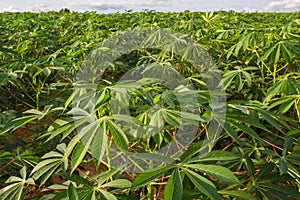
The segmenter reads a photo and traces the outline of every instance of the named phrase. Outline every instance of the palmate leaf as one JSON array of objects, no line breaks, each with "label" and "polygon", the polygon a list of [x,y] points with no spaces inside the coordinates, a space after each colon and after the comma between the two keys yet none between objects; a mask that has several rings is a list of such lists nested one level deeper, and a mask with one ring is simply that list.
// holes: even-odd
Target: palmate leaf
[{"label": "palmate leaf", "polygon": [[180,162],[185,163],[183,162],[187,162],[188,158],[189,159],[203,150],[207,148],[208,145],[203,145],[203,143],[201,142],[196,142],[198,143],[193,143],[180,157]]},{"label": "palmate leaf", "polygon": [[205,173],[222,181],[227,182],[235,183],[239,183],[239,181],[235,175],[228,169],[225,167],[217,165],[196,164],[195,164],[185,164],[184,166],[191,169],[198,170]]},{"label": "palmate leaf", "polygon": [[166,166],[157,168],[152,170],[148,170],[137,175],[137,176],[133,182],[132,184],[132,188],[136,188],[144,186],[154,181],[158,178],[163,174],[167,172],[175,167],[175,165],[168,165]]},{"label": "palmate leaf", "polygon": [[128,156],[131,157],[139,159],[142,159],[152,161],[158,161],[162,163],[164,163],[171,164],[175,162],[175,159],[171,158],[172,157],[167,156],[157,153],[127,153]]},{"label": "palmate leaf", "polygon": [[[59,167],[61,166],[63,162],[60,160],[51,160],[51,163],[44,166],[40,168],[35,172],[32,176],[33,179],[38,180],[40,177],[40,185],[44,184],[51,176],[51,175],[57,171],[61,170],[60,169]],[[44,164],[46,163],[41,163]]]},{"label": "palmate leaf", "polygon": [[256,200],[256,198],[249,193],[245,191],[239,190],[219,190],[218,193],[224,195],[237,198],[237,199],[246,200]]},{"label": "palmate leaf", "polygon": [[260,129],[265,130],[269,130],[261,123],[260,123],[259,119],[255,118],[250,115],[246,114],[241,114],[237,115],[236,113],[228,113],[227,117],[232,120],[229,121],[243,122],[244,124],[259,128]]},{"label": "palmate leaf", "polygon": [[79,142],[76,146],[72,152],[72,157],[71,155],[72,159],[71,158],[72,173],[75,170],[82,161],[84,158],[87,152],[87,146],[81,142]]},{"label": "palmate leaf", "polygon": [[211,198],[215,200],[219,199],[218,198],[217,190],[214,184],[209,180],[198,174],[193,171],[189,170],[185,168],[183,168],[183,169],[187,176],[199,191]]},{"label": "palmate leaf", "polygon": [[108,129],[109,129],[114,141],[119,148],[123,150],[128,150],[128,140],[126,135],[122,129],[114,122],[110,120],[107,120]]},{"label": "palmate leaf", "polygon": [[182,123],[180,116],[173,114],[175,113],[168,112],[167,109],[164,113],[164,117],[166,122],[174,127],[180,127]]},{"label": "palmate leaf", "polygon": [[74,148],[85,135],[86,135],[86,138],[88,138],[92,137],[95,130],[97,130],[97,129],[99,125],[99,121],[94,121],[81,129],[79,133],[73,137],[71,141],[69,143],[66,149],[66,156],[69,156],[72,152]]},{"label": "palmate leaf", "polygon": [[239,67],[235,67],[236,69],[237,70],[232,70],[227,72],[224,74],[222,79],[219,84],[219,88],[221,86],[226,90],[229,86],[233,85],[232,82],[234,81],[235,88],[237,91],[241,91],[243,89],[244,83],[247,83],[248,86],[250,86],[252,81],[252,77],[247,71],[259,70],[258,69],[257,67],[249,67],[243,68]]},{"label": "palmate leaf", "polygon": [[74,174],[71,174],[67,172],[62,172],[58,174],[60,175],[60,176],[67,180],[68,180],[78,183],[89,186],[93,186],[93,184],[88,180],[80,176],[73,173]]},{"label": "palmate leaf", "polygon": [[98,128],[98,129],[95,134],[91,146],[91,153],[93,157],[97,168],[100,166],[101,160],[105,153],[107,144],[107,139],[106,135],[102,129],[103,128]]},{"label": "palmate leaf", "polygon": [[120,167],[110,170],[105,171],[100,174],[95,175],[94,178],[95,179],[96,179],[99,185],[106,184],[104,183],[119,172],[121,171],[121,169],[125,166],[120,166]]},{"label": "palmate leaf", "polygon": [[[235,118],[226,118],[244,126],[240,128],[226,121],[225,131],[219,136],[227,140],[229,135],[235,143],[225,146],[236,151],[238,145],[248,153],[256,148],[274,149],[267,144],[259,142],[250,135],[254,132],[281,147],[286,132],[293,137],[292,148],[285,153],[277,150],[280,155],[286,154],[280,163],[299,166],[299,152],[295,152],[299,126],[295,118],[297,112],[290,112],[297,107],[291,99],[268,110],[266,107],[290,95],[297,95],[299,81],[289,81],[294,77],[300,77],[291,70],[298,71],[299,57],[299,13],[271,13],[267,14],[255,13],[218,12],[219,17],[215,18],[214,12],[204,14],[195,12],[173,13],[166,14],[149,11],[143,13],[129,13],[99,16],[95,13],[19,13],[3,14],[3,32],[1,39],[5,48],[12,49],[14,44],[19,44],[20,58],[15,57],[11,52],[2,53],[0,49],[2,69],[4,73],[0,75],[1,94],[0,101],[4,98],[1,109],[13,108],[17,111],[16,115],[20,115],[20,109],[28,108],[15,98],[4,99],[7,92],[11,92],[19,98],[28,102],[35,98],[36,92],[41,89],[40,110],[44,108],[44,104],[63,105],[68,110],[78,102],[88,103],[92,95],[79,91],[72,94],[69,88],[78,83],[75,72],[82,69],[81,61],[86,58],[86,53],[113,32],[119,34],[119,30],[153,26],[164,27],[170,26],[174,30],[187,33],[197,42],[206,45],[220,71],[228,70],[228,77],[224,88],[232,88],[241,91],[227,94],[230,99],[245,99],[246,109],[234,110]],[[191,74],[195,75],[188,62],[177,64],[180,59],[174,52],[180,50],[180,46],[186,46],[185,38],[165,36],[163,31],[158,31],[145,39],[145,45],[130,55],[119,55],[116,64],[103,73],[97,89],[99,95],[95,100],[98,109],[96,115],[101,116],[110,114],[110,90],[108,85],[112,85],[124,72],[126,68],[120,65],[137,66],[130,62],[146,55],[151,62],[158,58],[168,59],[189,79]],[[72,158],[73,166],[77,165],[84,156],[85,148],[81,152],[85,137],[77,137],[73,140],[69,137],[77,127],[67,124],[59,125],[45,134],[49,142],[44,145],[38,145],[39,140],[33,141],[31,137],[41,132],[48,121],[37,124],[37,129],[28,135],[32,144],[26,144],[22,150],[31,149],[33,154],[42,155],[62,136],[62,141],[67,142],[72,141],[67,153],[57,150],[43,156],[42,161],[60,159],[63,154],[66,158],[57,169],[67,168],[68,158]],[[279,173],[267,173],[259,184],[267,183],[258,189],[264,194],[256,193],[255,199],[293,199],[298,193],[276,195],[282,191],[289,193],[289,185],[296,188],[297,179],[291,176],[290,166],[284,180]],[[99,123],[101,127],[96,132],[86,154],[91,153],[94,160],[100,160],[105,153],[106,134],[121,148],[123,135],[114,129],[112,134],[109,126]],[[214,152],[198,156],[202,145],[197,149],[192,145],[181,157],[182,164],[195,163],[199,164],[221,162],[229,165],[234,156],[221,152]],[[103,195],[96,188],[90,187],[73,172],[72,177],[64,177],[68,183],[72,181],[80,199],[93,200],[97,198],[106,199],[115,199],[110,192],[101,188]],[[252,199],[247,193],[234,188],[235,184],[223,190],[225,184],[212,178],[212,182],[222,190],[217,192],[219,199]],[[257,174],[264,170],[261,163],[267,161],[276,162],[276,166],[272,164],[273,170],[277,170],[279,158],[267,151],[254,157],[255,168],[245,170],[254,175],[255,179],[259,179]],[[196,120],[196,116],[168,111],[169,116],[164,115],[164,120],[171,126],[178,128],[184,123],[201,122],[205,120]],[[162,92],[150,88],[151,84],[143,84],[144,90],[137,95],[140,101],[130,97],[132,105],[146,104],[151,106],[152,94]],[[238,65],[245,66],[256,64],[258,57],[261,71],[249,70],[243,71],[235,76],[230,76],[229,71]],[[194,46],[190,49],[182,48],[186,53],[183,57],[188,59],[197,58],[202,62],[201,49]],[[195,196],[190,196],[186,199],[211,199],[208,194],[206,198],[195,187],[189,188],[190,184],[183,184],[185,191],[194,191]],[[55,170],[56,163],[46,164],[40,168],[45,178]],[[97,175],[97,181],[104,185],[117,174],[104,172],[102,178]],[[162,97],[167,109],[176,109],[176,99]],[[267,91],[265,103],[260,103],[261,110],[252,109],[249,105],[262,100],[267,88],[273,88]],[[209,103],[207,89],[200,99],[204,108],[199,109],[201,113]],[[197,77],[194,83],[197,92],[206,87],[204,81]],[[104,64],[105,56],[93,55],[98,65],[92,65],[91,69]],[[117,199],[135,198],[128,195],[127,190],[119,191]],[[171,44],[163,50],[146,48],[158,44]],[[243,158],[233,168],[238,171],[244,171]],[[165,158],[148,153],[147,159],[159,161]],[[128,193],[132,195],[137,194],[145,199],[145,189]],[[238,177],[246,184],[249,175],[241,173]],[[50,116],[49,120],[64,117],[62,112]],[[145,140],[138,140],[135,147],[147,146]],[[9,196],[14,199],[20,193],[17,187]],[[66,187],[63,196],[57,195],[57,200],[68,199]],[[89,119],[88,113],[82,113],[82,116],[75,116],[70,123],[81,117]],[[4,171],[14,174],[14,165],[9,165]],[[171,169],[165,172],[175,178],[175,170]],[[285,74],[289,74],[288,80],[276,85],[277,81],[285,79]],[[165,141],[166,135],[160,134],[158,141]],[[24,72],[16,74],[16,69],[25,67]],[[114,49],[107,47],[99,47],[108,49],[111,58]],[[248,133],[242,138],[237,138],[241,131]],[[179,174],[185,175],[185,182],[191,182],[184,172]],[[12,184],[21,178],[11,177]],[[170,188],[176,193],[175,185],[169,184]],[[145,108],[141,106],[139,112],[144,114]],[[221,146],[215,146],[216,150],[223,148],[223,142]],[[267,188],[272,184],[281,186],[277,187]],[[144,124],[148,124],[150,118],[145,119]],[[205,135],[203,135],[196,140],[201,141]],[[4,141],[5,150],[9,144]],[[247,87],[251,82],[255,87]],[[177,179],[173,179],[173,183],[178,183]],[[300,171],[295,170],[295,177]],[[1,128],[8,124],[0,124]],[[49,168],[48,172],[41,169]],[[149,194],[148,199],[154,198]],[[150,92],[144,95],[143,91]],[[263,127],[255,122],[262,123]],[[49,91],[51,95],[43,92]],[[274,184],[275,179],[280,180]],[[115,21],[120,22],[115,26]],[[173,77],[168,77],[171,82]],[[100,179],[105,179],[104,184]],[[172,51],[166,54],[166,50]],[[199,179],[193,178],[194,182]],[[10,132],[14,127],[6,132]]]},{"label": "palmate leaf", "polygon": [[68,197],[69,200],[78,200],[79,198],[78,199],[78,194],[73,184],[74,183],[70,183],[67,191]]},{"label": "palmate leaf", "polygon": [[251,184],[249,182],[248,185],[248,189],[253,191],[254,189],[255,191],[263,196],[273,197],[270,199],[297,199],[299,193],[296,188],[289,184],[285,185],[285,183],[290,181],[291,177],[288,175],[280,175],[279,172],[274,173],[274,164],[271,163],[267,163],[269,164],[262,165],[259,172],[255,177],[255,182]]},{"label": "palmate leaf", "polygon": [[61,142],[75,130],[82,125],[87,122],[87,118],[83,118],[75,120],[71,118],[61,118],[59,119],[58,119],[50,126],[49,127],[47,131],[49,131],[38,138],[43,138],[48,137],[45,143],[51,140],[57,136],[61,134],[63,134],[62,138],[61,136]]},{"label": "palmate leaf", "polygon": [[11,184],[5,187],[0,190],[0,199],[3,200],[21,200],[25,194],[24,191],[25,185],[34,185],[35,183],[33,179],[31,178],[26,179],[26,167],[24,167],[20,169],[20,174],[22,178],[13,176],[9,178],[6,182],[7,183],[11,183]]},{"label": "palmate leaf", "polygon": [[151,134],[149,135],[154,135],[160,132],[163,128],[165,124],[165,122],[164,117],[165,113],[163,109],[160,109],[154,113],[151,117],[150,122],[148,128],[148,132]]},{"label": "palmate leaf", "polygon": [[105,152],[107,143],[105,142],[107,141],[106,134],[104,134],[104,130],[105,130],[106,123],[101,123],[102,118],[84,127],[70,142],[67,148],[67,154],[68,156],[71,151],[72,153],[72,158],[71,162],[72,166],[72,173],[82,161],[84,158],[88,150],[91,149],[91,153],[93,157],[95,160],[97,166],[99,166],[101,159]]},{"label": "palmate leaf", "polygon": [[112,181],[111,181],[102,185],[101,187],[105,187],[103,188],[108,187],[119,188],[121,189],[130,188],[132,184],[131,182],[125,179],[117,179]]},{"label": "palmate leaf", "polygon": [[289,77],[290,75],[288,74],[284,76],[281,76],[280,79],[282,79],[272,85],[267,91],[265,102],[270,102],[274,96],[280,94],[281,96],[288,95],[297,95],[299,90],[299,82],[296,80]]},{"label": "palmate leaf", "polygon": [[34,120],[38,118],[35,116],[25,116],[23,117],[17,118],[6,124],[5,125],[2,129],[1,128],[0,135],[1,135],[11,130],[13,131],[17,129]]},{"label": "palmate leaf", "polygon": [[290,110],[291,107],[296,104],[297,105],[300,100],[300,95],[289,95],[284,97],[283,97],[277,101],[276,101],[268,107],[269,110],[275,108],[273,107],[279,106],[279,109],[278,109],[281,113],[285,113]]},{"label": "palmate leaf", "polygon": [[270,48],[260,57],[259,56],[258,62],[262,62],[268,59],[273,63],[276,63],[282,58],[289,63],[291,63],[292,57],[292,55],[289,49],[288,48],[294,49],[295,48],[297,52],[297,48],[292,39],[292,43],[288,38],[287,40],[283,39],[275,44]]},{"label": "palmate leaf", "polygon": [[181,177],[178,168],[175,168],[169,179],[165,188],[164,193],[165,200],[181,200],[183,195],[183,187]]},{"label": "palmate leaf", "polygon": [[300,150],[294,150],[292,153],[285,156],[286,160],[290,162],[294,163],[298,165],[300,165]]},{"label": "palmate leaf", "polygon": [[198,161],[221,161],[234,160],[240,158],[237,154],[228,151],[220,150],[215,150],[200,156],[197,160]]},{"label": "palmate leaf", "polygon": [[274,117],[274,114],[267,111],[261,108],[254,106],[256,107],[252,107],[250,108],[256,111],[263,116],[263,119],[267,121],[270,124],[275,127],[279,129],[281,128],[281,126],[278,122],[278,117],[277,119],[275,115]]},{"label": "palmate leaf", "polygon": [[0,198],[2,200],[21,200],[23,189],[23,183],[21,182],[22,183],[18,182],[20,183],[15,183],[5,187],[0,190],[1,197]]},{"label": "palmate leaf", "polygon": [[266,60],[271,54],[272,53],[273,53],[275,49],[279,44],[277,43],[274,45],[266,51],[263,55],[264,56],[259,57],[258,62],[261,62]]},{"label": "palmate leaf", "polygon": [[111,193],[101,189],[99,191],[101,192],[104,197],[108,200],[117,200],[117,198],[112,194]]},{"label": "palmate leaf", "polygon": [[66,146],[63,142],[63,144],[59,144],[56,148],[61,152],[56,152],[52,151],[48,153],[47,153],[41,158],[45,160],[43,160],[37,164],[31,172],[31,174],[32,178],[36,180],[40,178],[40,183],[41,185],[45,183],[50,176],[56,171],[58,171],[62,169],[66,170],[68,163],[67,157],[62,153],[66,153]]},{"label": "palmate leaf", "polygon": [[254,164],[250,157],[249,156],[245,154],[244,156],[245,158],[245,164],[248,171],[249,175],[252,180],[254,180],[254,170],[255,172]]},{"label": "palmate leaf", "polygon": [[223,128],[230,137],[238,144],[239,144],[238,135],[237,131],[233,128],[226,122],[225,121]]},{"label": "palmate leaf", "polygon": [[240,130],[241,130],[254,138],[258,140],[261,140],[260,136],[252,129],[245,125],[234,121],[228,120],[228,122]]},{"label": "palmate leaf", "polygon": [[0,86],[4,84],[5,84],[8,79],[9,75],[6,73],[0,73]]}]

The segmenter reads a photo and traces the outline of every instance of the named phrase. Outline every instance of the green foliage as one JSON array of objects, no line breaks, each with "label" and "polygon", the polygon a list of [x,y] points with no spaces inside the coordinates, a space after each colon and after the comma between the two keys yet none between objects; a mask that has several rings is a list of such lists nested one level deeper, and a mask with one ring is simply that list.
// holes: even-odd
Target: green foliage
[{"label": "green foliage", "polygon": [[[128,12],[103,15],[94,13],[58,12],[36,13],[1,13],[0,84],[0,199],[81,199],[85,200],[102,199],[152,199],[156,198],[175,199],[299,199],[300,177],[300,43],[300,13],[270,13],[202,12],[162,13],[147,11],[138,13]],[[187,35],[171,34],[172,42],[168,43],[167,49],[138,48],[123,55],[113,55],[116,59],[103,72],[100,80],[92,79],[89,88],[80,88],[75,75],[90,64],[84,61],[91,56],[101,66],[101,59],[97,60],[97,53],[112,50],[99,44],[118,32],[128,30],[142,30],[142,28],[166,28]],[[213,147],[206,144],[204,139],[214,116],[212,98],[224,95],[208,89],[211,81],[223,88],[227,99],[225,120],[213,125],[225,124]],[[211,80],[210,74],[193,69],[193,58],[203,57],[203,48],[208,51],[222,76],[219,80]],[[142,160],[138,163],[133,162],[132,166],[138,173],[124,170],[127,166],[114,167],[119,163],[109,152],[117,148],[122,155]],[[151,77],[138,80],[119,80],[122,76],[132,69],[141,65],[146,66],[141,72]],[[164,32],[155,31],[143,40],[144,47],[153,45],[165,39]],[[188,132],[192,127],[196,127],[194,138],[185,146],[175,139],[176,134]],[[173,155],[154,154],[155,150],[168,146],[172,141],[178,146]],[[181,104],[183,98],[195,95],[196,99],[192,106]],[[177,85],[171,90],[156,80],[166,76],[171,85]],[[177,84],[179,79],[172,77],[175,70],[184,77],[187,84]],[[188,36],[198,43],[184,48]],[[121,113],[123,103],[128,106],[130,117]],[[88,113],[85,109],[91,101],[95,104]],[[156,67],[163,67],[163,71],[152,73]],[[139,138],[141,133],[149,134],[149,138]],[[132,134],[131,127],[137,127]],[[113,108],[121,112],[115,114]],[[125,155],[126,150],[131,154]],[[143,165],[149,166],[144,170]]]}]

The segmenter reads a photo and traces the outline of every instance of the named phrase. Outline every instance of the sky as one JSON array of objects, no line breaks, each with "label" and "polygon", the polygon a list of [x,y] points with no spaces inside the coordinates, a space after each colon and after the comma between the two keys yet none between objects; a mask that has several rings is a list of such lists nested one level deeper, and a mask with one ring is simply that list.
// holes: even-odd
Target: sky
[{"label": "sky", "polygon": [[266,12],[272,12],[270,11],[283,12],[300,11],[300,0],[227,0],[116,0],[118,1],[110,0],[47,0],[49,1],[41,0],[0,0],[0,12],[8,11],[11,12],[15,12],[32,11],[36,12],[40,11],[59,10],[62,8],[67,8],[74,11],[95,11],[99,13],[107,13],[122,12],[126,10],[142,11],[144,9],[167,12],[173,11],[178,12],[186,10],[194,11],[229,10],[255,12],[255,11]]}]

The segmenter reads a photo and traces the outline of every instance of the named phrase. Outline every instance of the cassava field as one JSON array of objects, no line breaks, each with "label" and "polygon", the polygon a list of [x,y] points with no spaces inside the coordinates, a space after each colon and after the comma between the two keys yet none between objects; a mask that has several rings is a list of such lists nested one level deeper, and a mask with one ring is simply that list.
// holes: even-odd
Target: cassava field
[{"label": "cassava field", "polygon": [[151,11],[104,14],[70,12],[66,9],[59,12],[25,13],[0,13],[0,199],[7,200],[32,199],[51,200],[143,199],[189,200],[193,199],[282,200],[300,199],[300,12],[288,13],[238,13],[233,11],[164,13]]}]

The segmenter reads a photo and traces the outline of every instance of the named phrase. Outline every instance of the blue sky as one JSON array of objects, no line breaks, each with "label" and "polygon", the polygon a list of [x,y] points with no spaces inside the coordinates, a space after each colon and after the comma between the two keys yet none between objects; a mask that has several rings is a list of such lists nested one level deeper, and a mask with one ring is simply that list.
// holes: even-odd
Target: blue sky
[{"label": "blue sky", "polygon": [[121,12],[125,10],[132,9],[136,11],[140,11],[143,9],[148,9],[158,11],[182,11],[186,10],[195,11],[218,10],[254,11],[276,11],[280,12],[293,11],[300,11],[300,0],[248,0],[250,1],[242,0],[167,0],[120,0],[116,1],[110,0],[51,0],[47,1],[37,0],[0,0],[0,11],[39,11],[58,10],[64,7],[77,11],[96,11],[100,13]]}]

